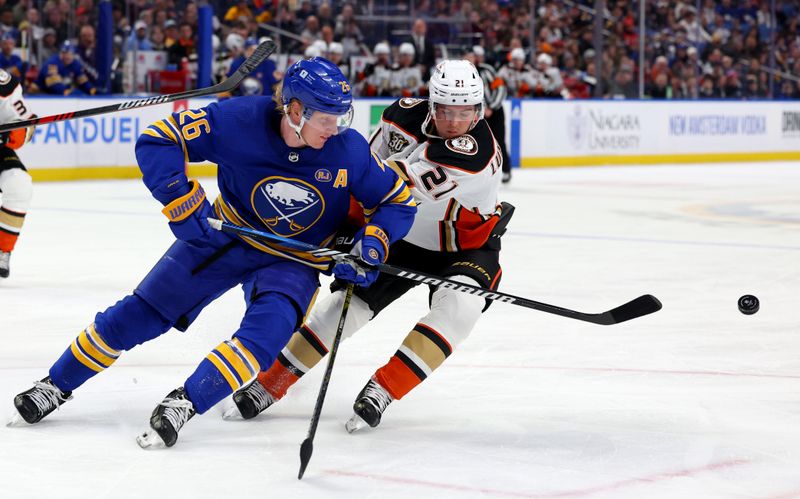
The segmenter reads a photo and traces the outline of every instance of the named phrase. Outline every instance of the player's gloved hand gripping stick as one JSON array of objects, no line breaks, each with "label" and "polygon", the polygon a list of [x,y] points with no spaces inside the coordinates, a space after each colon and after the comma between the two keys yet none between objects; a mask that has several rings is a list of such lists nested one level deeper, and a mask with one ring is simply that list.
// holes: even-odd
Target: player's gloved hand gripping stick
[{"label": "player's gloved hand gripping stick", "polygon": [[[378,271],[430,285],[443,287],[487,299],[508,303],[594,324],[607,325],[616,324],[656,312],[662,308],[661,302],[654,296],[647,294],[603,313],[585,313],[531,300],[517,296],[487,289],[379,262],[375,267]],[[214,229],[247,237],[276,242],[289,247],[302,250],[319,257],[329,257],[338,262],[353,259],[353,255],[327,248],[323,248],[297,240],[286,238],[270,233],[225,222],[217,219],[209,218],[208,223]]]}]

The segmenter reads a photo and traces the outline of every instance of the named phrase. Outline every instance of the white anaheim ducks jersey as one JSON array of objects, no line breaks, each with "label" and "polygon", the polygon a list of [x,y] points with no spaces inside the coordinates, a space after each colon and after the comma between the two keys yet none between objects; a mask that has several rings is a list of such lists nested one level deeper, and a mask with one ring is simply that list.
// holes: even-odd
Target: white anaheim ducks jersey
[{"label": "white anaheim ducks jersey", "polygon": [[0,68],[0,124],[5,124],[10,122],[29,119],[34,116],[24,101],[23,97],[22,88],[17,79],[6,71]]},{"label": "white anaheim ducks jersey", "polygon": [[402,98],[384,110],[380,126],[369,141],[374,152],[406,180],[417,203],[417,213],[412,228],[403,240],[428,250],[452,252],[480,248],[486,243],[501,214],[498,193],[501,180],[502,158],[499,148],[485,120],[480,120],[476,126],[466,134],[452,139],[431,138],[425,135],[422,129],[428,114],[428,101],[424,99]]},{"label": "white anaheim ducks jersey", "polygon": [[524,64],[521,70],[513,68],[509,63],[500,68],[497,75],[504,80],[508,89],[508,95],[512,97],[519,97],[530,96],[536,85],[536,81],[535,70],[528,64]]},{"label": "white anaheim ducks jersey", "polygon": [[402,67],[399,66],[392,69],[390,83],[391,93],[395,96],[419,96],[424,84],[422,72],[418,66]]}]

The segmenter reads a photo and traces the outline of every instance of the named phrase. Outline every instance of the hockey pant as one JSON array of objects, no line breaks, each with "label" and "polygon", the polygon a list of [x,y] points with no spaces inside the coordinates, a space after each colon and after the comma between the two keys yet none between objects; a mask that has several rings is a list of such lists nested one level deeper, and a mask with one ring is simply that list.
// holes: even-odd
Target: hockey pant
[{"label": "hockey pant", "polygon": [[203,308],[232,287],[242,283],[247,308],[239,327],[230,340],[223,341],[202,360],[184,386],[198,413],[204,412],[254,377],[262,367],[270,365],[279,351],[283,348],[313,299],[319,284],[317,271],[307,266],[263,253],[223,233],[213,233],[209,244],[199,247],[177,240],[139,285],[134,292],[103,312],[96,315],[94,322],[82,331],[50,369],[50,376],[56,386],[63,391],[72,391],[91,377],[112,365],[123,351],[162,335],[172,327],[185,331]]},{"label": "hockey pant", "polygon": [[[477,322],[485,306],[485,299],[452,290],[439,288],[431,294],[430,312],[417,321],[389,362],[376,371],[375,378],[390,394],[394,399],[400,399],[430,375],[470,333]],[[291,338],[276,360],[268,370],[259,374],[258,381],[277,399],[283,397],[290,386],[321,360],[331,348],[341,312],[345,294],[344,290],[338,290],[314,306],[304,324]],[[373,312],[365,301],[357,296],[352,296],[342,335],[344,340],[371,320]],[[467,276],[457,275],[449,279],[474,285],[476,281]]]},{"label": "hockey pant", "polygon": [[12,252],[18,239],[27,212],[32,198],[32,181],[30,176],[24,168],[13,151],[4,147],[0,147],[0,160],[5,160],[0,168],[0,252]]}]

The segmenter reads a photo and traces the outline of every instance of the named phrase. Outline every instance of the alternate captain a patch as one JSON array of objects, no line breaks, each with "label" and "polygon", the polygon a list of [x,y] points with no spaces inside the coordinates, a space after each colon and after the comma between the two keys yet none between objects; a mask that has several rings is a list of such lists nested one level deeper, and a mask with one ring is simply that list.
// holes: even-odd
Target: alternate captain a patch
[{"label": "alternate captain a patch", "polygon": [[251,195],[251,203],[254,211],[272,232],[283,237],[290,237],[305,231],[316,223],[321,217],[325,209],[324,199],[319,191],[312,185],[300,179],[277,176],[272,176],[264,179],[255,186]]},{"label": "alternate captain a patch", "polygon": [[457,153],[469,155],[475,155],[478,151],[478,144],[472,136],[468,135],[463,135],[458,137],[445,140],[445,146],[449,149]]}]

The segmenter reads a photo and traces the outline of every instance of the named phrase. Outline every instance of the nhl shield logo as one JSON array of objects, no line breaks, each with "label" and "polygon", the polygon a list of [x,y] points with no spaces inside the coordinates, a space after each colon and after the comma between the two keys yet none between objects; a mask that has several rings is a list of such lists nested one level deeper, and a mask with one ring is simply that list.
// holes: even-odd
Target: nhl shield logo
[{"label": "nhl shield logo", "polygon": [[299,234],[315,224],[321,217],[324,212],[325,206],[324,199],[319,191],[312,185],[300,179],[275,176],[264,179],[256,185],[252,192],[251,199],[252,206],[255,212],[272,232],[283,237],[289,237]]},{"label": "nhl shield logo", "polygon": [[295,152],[290,152],[288,156],[288,160],[291,162],[297,162],[299,159],[299,154]]}]

